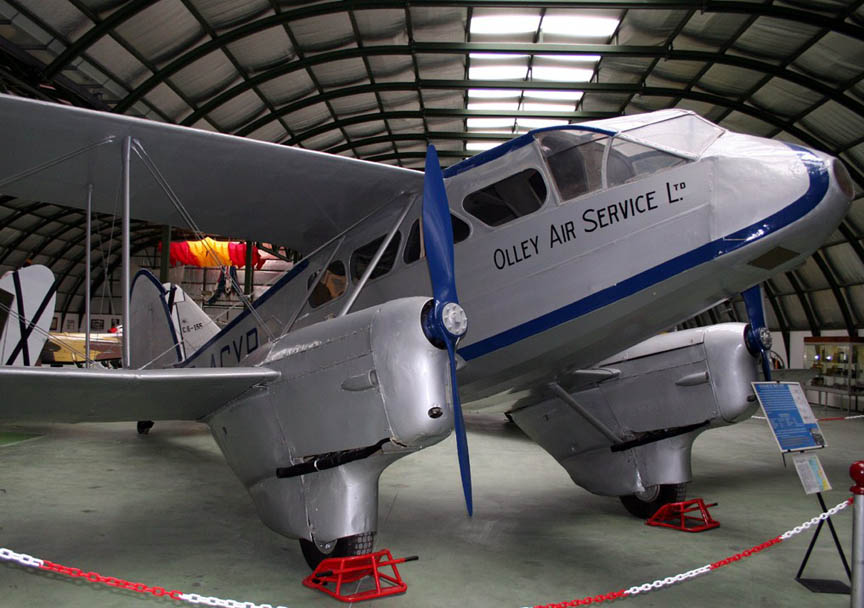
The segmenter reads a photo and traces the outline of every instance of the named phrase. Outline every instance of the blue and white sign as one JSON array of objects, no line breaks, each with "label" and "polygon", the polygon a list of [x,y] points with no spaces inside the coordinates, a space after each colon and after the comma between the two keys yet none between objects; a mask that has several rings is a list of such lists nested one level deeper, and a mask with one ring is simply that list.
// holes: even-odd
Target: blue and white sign
[{"label": "blue and white sign", "polygon": [[824,437],[800,383],[786,382],[753,382],[752,385],[774,436],[782,452],[801,451],[826,447]]}]

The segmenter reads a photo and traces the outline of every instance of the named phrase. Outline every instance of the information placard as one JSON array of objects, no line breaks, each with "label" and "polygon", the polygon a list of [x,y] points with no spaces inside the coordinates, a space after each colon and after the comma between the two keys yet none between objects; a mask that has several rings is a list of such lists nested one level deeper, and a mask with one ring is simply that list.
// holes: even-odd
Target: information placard
[{"label": "information placard", "polygon": [[799,453],[792,457],[797,472],[804,488],[805,494],[812,494],[830,491],[831,487],[826,474],[817,455],[811,454]]},{"label": "information placard", "polygon": [[825,439],[799,382],[753,382],[752,385],[774,436],[782,452],[801,451],[826,447]]}]

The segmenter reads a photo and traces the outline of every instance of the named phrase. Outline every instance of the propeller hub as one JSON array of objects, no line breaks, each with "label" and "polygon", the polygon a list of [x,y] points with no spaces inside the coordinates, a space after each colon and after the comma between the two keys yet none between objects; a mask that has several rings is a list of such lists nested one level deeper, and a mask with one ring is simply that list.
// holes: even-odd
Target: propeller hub
[{"label": "propeller hub", "polygon": [[443,325],[447,332],[456,337],[461,337],[466,333],[468,324],[467,316],[463,308],[457,302],[449,302],[443,306],[441,314]]}]

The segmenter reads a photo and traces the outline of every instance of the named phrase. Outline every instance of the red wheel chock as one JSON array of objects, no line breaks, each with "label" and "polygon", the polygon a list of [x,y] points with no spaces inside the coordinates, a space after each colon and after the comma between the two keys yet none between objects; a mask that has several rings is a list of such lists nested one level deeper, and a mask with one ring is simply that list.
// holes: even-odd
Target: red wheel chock
[{"label": "red wheel chock", "polygon": [[[721,524],[712,518],[708,511],[708,507],[716,507],[717,503],[706,505],[701,497],[685,501],[665,504],[652,516],[646,521],[646,525],[665,527],[688,532],[699,532],[718,527]],[[698,515],[689,515],[694,512],[698,512]]]},{"label": "red wheel chock", "polygon": [[[385,549],[373,553],[357,556],[334,558],[327,558],[320,563],[313,573],[302,581],[305,586],[319,590],[343,602],[353,602],[379,598],[406,592],[407,588],[398,571],[396,564],[417,560],[417,556],[395,559],[389,550]],[[366,577],[371,577],[366,586],[373,584],[374,588],[362,590],[360,580]],[[343,585],[355,583],[353,592],[343,592]],[[392,574],[385,573],[381,568],[391,568]]]}]

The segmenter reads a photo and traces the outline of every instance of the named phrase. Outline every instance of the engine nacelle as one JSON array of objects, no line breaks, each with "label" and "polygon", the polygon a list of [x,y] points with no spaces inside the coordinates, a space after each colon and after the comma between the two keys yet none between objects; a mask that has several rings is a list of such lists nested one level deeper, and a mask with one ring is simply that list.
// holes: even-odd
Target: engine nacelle
[{"label": "engine nacelle", "polygon": [[421,312],[428,298],[404,298],[296,330],[277,340],[257,362],[281,372],[281,379],[249,393],[210,416],[207,421],[228,462],[249,491],[265,524],[283,535],[325,542],[377,529],[378,477],[385,467],[402,456],[444,439],[453,427],[452,399],[449,392],[449,364],[447,352],[432,346],[421,328]]},{"label": "engine nacelle", "polygon": [[[731,424],[748,418],[757,407],[750,382],[757,380],[756,362],[747,350],[744,340],[744,325],[730,323],[658,335],[600,363],[598,369],[577,372],[559,382],[577,404],[570,404],[556,397],[510,412],[512,419],[533,439],[561,463],[576,483],[596,494],[621,496],[641,492],[650,485],[686,483],[691,480],[690,451],[695,436],[709,428]],[[586,387],[585,378],[592,379]]]}]

